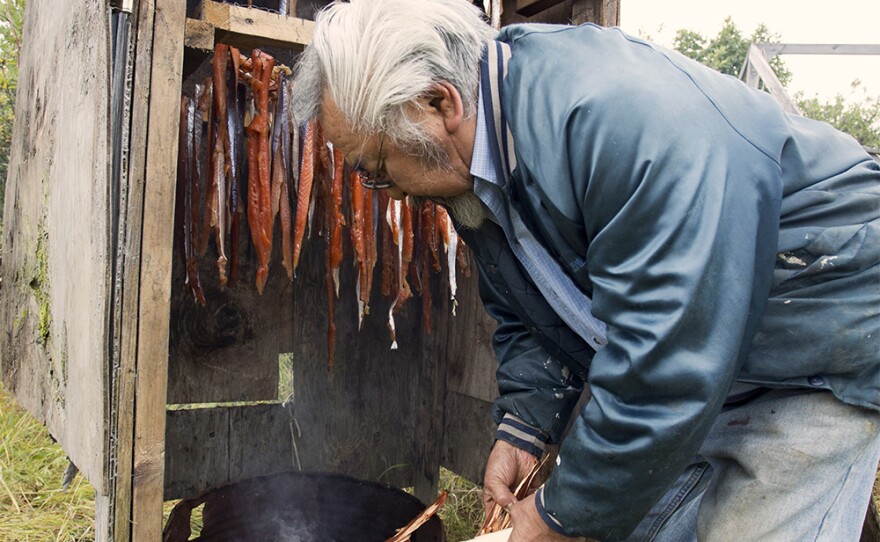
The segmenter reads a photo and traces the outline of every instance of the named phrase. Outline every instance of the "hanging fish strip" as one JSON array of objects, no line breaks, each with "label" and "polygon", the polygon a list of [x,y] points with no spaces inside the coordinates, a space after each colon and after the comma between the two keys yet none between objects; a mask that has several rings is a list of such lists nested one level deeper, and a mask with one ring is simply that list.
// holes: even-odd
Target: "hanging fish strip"
[{"label": "hanging fish strip", "polygon": [[[291,283],[314,230],[321,238],[328,317],[328,358],[332,369],[335,346],[335,303],[340,294],[340,270],[347,256],[353,260],[359,329],[376,301],[373,294],[375,268],[380,264],[378,292],[387,300],[386,324],[392,349],[398,348],[396,318],[415,291],[420,297],[423,332],[431,334],[432,287],[446,286],[454,314],[457,274],[471,276],[470,257],[464,243],[459,239],[444,208],[427,200],[418,207],[408,198],[401,201],[391,200],[386,193],[363,188],[357,171],[349,169],[341,152],[324,139],[320,123],[314,120],[299,126],[292,116],[291,71],[265,52],[254,48],[247,57],[234,47],[217,43],[213,54],[211,76],[195,85],[195,95],[181,98],[177,181],[176,236],[187,288],[198,305],[206,306],[205,277],[199,275],[199,259],[213,259],[220,290],[237,287],[243,254],[255,254],[255,287],[261,295],[268,284],[273,242],[280,245],[280,262]],[[254,250],[245,250],[248,239]]]}]

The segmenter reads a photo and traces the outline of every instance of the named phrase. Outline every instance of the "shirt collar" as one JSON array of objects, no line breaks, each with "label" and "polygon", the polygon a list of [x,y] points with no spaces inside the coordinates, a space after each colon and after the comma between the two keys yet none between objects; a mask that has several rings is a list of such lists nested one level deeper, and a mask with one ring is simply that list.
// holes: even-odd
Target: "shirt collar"
[{"label": "shirt collar", "polygon": [[477,122],[475,132],[475,138],[471,164],[470,173],[477,179],[481,179],[496,185],[500,186],[496,173],[497,162],[498,158],[491,150],[488,128],[487,122],[485,116],[487,112],[483,103],[483,96],[482,85],[480,85],[478,99]]}]

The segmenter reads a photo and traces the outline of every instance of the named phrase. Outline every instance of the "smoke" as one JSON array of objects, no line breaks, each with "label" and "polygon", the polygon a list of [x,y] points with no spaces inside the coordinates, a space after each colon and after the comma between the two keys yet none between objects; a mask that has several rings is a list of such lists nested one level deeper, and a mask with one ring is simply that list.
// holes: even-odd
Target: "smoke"
[{"label": "smoke", "polygon": [[276,539],[280,542],[322,542],[318,535],[319,530],[317,524],[313,521],[309,521],[304,518],[301,513],[284,515],[279,514],[274,517],[272,522],[277,528],[278,535]]}]

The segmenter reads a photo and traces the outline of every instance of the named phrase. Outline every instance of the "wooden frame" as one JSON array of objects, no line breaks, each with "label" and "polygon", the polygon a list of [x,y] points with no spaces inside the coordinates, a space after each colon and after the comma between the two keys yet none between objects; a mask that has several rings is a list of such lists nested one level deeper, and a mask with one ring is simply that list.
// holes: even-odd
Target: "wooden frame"
[{"label": "wooden frame", "polygon": [[775,57],[781,54],[819,54],[826,55],[833,54],[856,55],[880,55],[880,44],[791,44],[769,43],[751,43],[746,60],[740,72],[740,79],[750,86],[757,89],[762,81],[767,89],[781,105],[786,112],[801,115],[800,110],[788,95],[769,63]]}]

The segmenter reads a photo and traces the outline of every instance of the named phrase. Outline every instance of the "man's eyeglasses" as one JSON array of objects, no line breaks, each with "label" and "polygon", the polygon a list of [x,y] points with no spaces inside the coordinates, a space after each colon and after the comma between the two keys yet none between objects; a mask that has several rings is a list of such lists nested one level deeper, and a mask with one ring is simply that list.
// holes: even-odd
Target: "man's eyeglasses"
[{"label": "man's eyeglasses", "polygon": [[364,188],[372,190],[381,190],[390,188],[394,185],[381,174],[384,169],[384,158],[382,152],[386,133],[383,131],[378,148],[377,163],[375,171],[371,172],[361,167],[356,168],[359,174],[360,182]]}]

